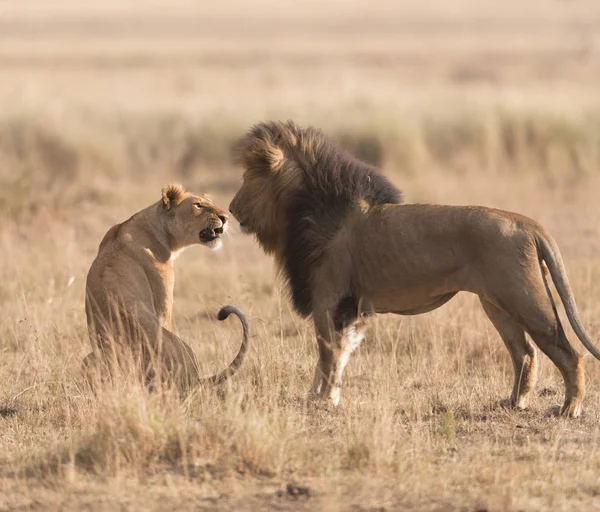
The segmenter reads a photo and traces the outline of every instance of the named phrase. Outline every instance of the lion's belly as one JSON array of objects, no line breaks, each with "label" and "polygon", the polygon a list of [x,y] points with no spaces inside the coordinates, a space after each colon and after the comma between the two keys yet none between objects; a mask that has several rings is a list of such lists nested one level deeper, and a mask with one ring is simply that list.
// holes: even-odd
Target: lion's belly
[{"label": "lion's belly", "polygon": [[405,300],[398,300],[394,299],[387,301],[382,300],[372,305],[371,310],[377,313],[392,313],[404,315],[415,315],[429,312],[434,310],[448,302],[457,292],[449,292],[449,293],[416,301],[414,298],[408,298]]},{"label": "lion's belly", "polygon": [[389,274],[381,279],[371,279],[368,284],[355,291],[361,298],[366,307],[378,313],[397,313],[414,314],[412,310],[428,310],[427,308],[435,309],[437,303],[442,306],[451,296],[459,291],[472,291],[469,286],[468,272],[465,268],[448,272],[437,273],[427,276],[420,275],[416,276],[406,274],[394,276]]},{"label": "lion's belly", "polygon": [[[386,293],[369,295],[363,296],[364,303],[373,311],[379,313],[415,314],[417,310],[425,310],[436,309],[433,306],[443,298],[448,296],[449,298],[457,291],[449,291],[442,293],[424,293],[420,290],[414,294],[406,293],[402,293],[390,294]],[[445,300],[438,304],[441,305],[446,302]]]}]

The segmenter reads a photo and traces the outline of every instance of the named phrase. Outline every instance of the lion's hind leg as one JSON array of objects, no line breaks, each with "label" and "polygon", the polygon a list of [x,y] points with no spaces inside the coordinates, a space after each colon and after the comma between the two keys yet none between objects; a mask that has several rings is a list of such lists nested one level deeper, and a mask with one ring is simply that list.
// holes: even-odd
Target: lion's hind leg
[{"label": "lion's hind leg", "polygon": [[510,402],[511,406],[521,409],[526,408],[529,395],[535,385],[537,378],[538,359],[534,345],[526,338],[524,329],[509,315],[491,303],[480,297],[484,311],[500,335],[511,356],[514,370],[514,381],[513,390]]},{"label": "lion's hind leg", "polygon": [[559,370],[563,378],[565,386],[565,400],[559,414],[570,417],[576,417],[580,414],[582,401],[585,393],[583,359],[574,349],[567,338],[551,295],[547,292],[538,263],[534,262],[537,268],[523,275],[512,275],[514,282],[523,283],[519,286],[502,290],[499,303],[505,305],[505,309],[516,322],[523,327],[538,347],[549,357]]},{"label": "lion's hind leg", "polygon": [[585,384],[583,359],[570,344],[560,323],[556,323],[553,315],[546,315],[546,323],[542,325],[537,322],[533,322],[525,328],[540,349],[550,358],[560,371],[565,384],[565,399],[560,411],[561,415],[569,417],[578,417],[581,411],[581,406],[585,393]]}]

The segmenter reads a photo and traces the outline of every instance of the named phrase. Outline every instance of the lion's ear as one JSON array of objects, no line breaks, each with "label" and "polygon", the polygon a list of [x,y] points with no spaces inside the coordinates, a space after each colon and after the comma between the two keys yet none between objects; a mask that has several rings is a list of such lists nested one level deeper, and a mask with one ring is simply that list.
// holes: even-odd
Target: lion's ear
[{"label": "lion's ear", "polygon": [[162,197],[163,205],[166,210],[170,210],[172,206],[176,206],[184,199],[185,195],[185,191],[181,185],[172,184],[162,189]]},{"label": "lion's ear", "polygon": [[267,130],[268,126],[258,125],[251,130],[249,134],[237,143],[235,151],[235,161],[248,170],[263,171],[268,173],[277,172],[284,168],[285,159],[285,155],[283,150],[274,139],[273,135]]}]

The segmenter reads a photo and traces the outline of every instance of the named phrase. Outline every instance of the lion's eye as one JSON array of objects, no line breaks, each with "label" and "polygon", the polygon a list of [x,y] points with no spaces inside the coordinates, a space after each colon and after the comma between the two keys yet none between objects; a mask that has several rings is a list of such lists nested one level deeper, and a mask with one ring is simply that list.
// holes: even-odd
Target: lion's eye
[{"label": "lion's eye", "polygon": [[204,205],[200,204],[202,203],[197,202],[193,204],[195,205],[194,206],[199,209],[204,208]]}]

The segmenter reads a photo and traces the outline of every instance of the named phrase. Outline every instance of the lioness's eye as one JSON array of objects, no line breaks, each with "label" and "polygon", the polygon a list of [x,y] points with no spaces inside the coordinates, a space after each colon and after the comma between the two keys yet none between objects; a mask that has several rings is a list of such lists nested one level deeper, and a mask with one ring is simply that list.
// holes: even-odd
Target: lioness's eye
[{"label": "lioness's eye", "polygon": [[195,205],[194,206],[199,209],[201,208],[205,208],[204,207],[201,203],[197,202],[193,204]]}]

